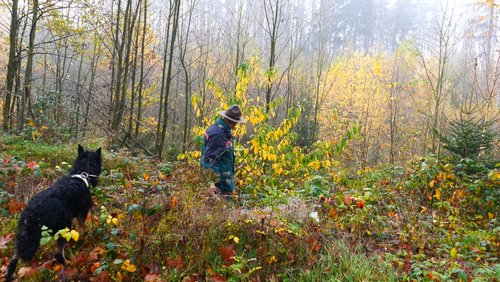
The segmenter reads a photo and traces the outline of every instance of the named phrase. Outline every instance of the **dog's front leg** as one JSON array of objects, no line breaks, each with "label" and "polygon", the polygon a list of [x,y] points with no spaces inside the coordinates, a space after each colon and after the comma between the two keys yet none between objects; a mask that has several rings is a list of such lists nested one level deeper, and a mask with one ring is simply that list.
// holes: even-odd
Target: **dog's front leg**
[{"label": "dog's front leg", "polygon": [[59,238],[57,239],[56,252],[54,256],[56,260],[56,262],[60,264],[65,265],[66,259],[65,261],[64,250],[66,243],[66,239],[64,238]]},{"label": "dog's front leg", "polygon": [[80,215],[77,217],[77,221],[80,231],[81,234],[79,235],[83,236],[86,232],[86,224],[85,224],[87,216],[88,213],[83,214],[85,215]]},{"label": "dog's front leg", "polygon": [[63,266],[60,271],[59,274],[59,281],[61,282],[65,282],[67,281],[64,267],[66,263],[66,261],[64,253],[64,249],[67,242],[66,239],[62,238],[58,238],[57,241],[56,248],[56,252],[54,256],[56,260],[56,263],[60,264]]},{"label": "dog's front leg", "polygon": [[85,223],[87,218],[89,214],[89,209],[85,208],[83,210],[75,216],[76,222],[78,226],[78,230],[80,233],[80,237],[83,237],[87,230],[86,224]]}]

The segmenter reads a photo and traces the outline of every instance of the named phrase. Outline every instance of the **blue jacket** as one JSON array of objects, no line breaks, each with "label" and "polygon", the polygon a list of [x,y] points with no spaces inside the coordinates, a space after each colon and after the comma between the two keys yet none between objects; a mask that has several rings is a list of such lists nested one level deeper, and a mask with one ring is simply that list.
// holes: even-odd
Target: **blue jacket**
[{"label": "blue jacket", "polygon": [[219,182],[215,184],[221,192],[234,192],[234,151],[232,131],[223,119],[219,117],[214,124],[209,127],[205,132],[203,136],[202,154],[201,161],[201,166],[205,168],[214,170],[219,176]]}]

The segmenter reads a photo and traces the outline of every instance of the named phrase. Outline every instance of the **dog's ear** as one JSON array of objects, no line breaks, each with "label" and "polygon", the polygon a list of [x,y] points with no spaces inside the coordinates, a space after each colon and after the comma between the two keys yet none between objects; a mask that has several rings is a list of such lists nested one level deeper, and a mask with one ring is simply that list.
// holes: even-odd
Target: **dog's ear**
[{"label": "dog's ear", "polygon": [[98,148],[95,152],[99,157],[100,159],[101,155],[101,150],[102,152],[101,148],[102,147]]},{"label": "dog's ear", "polygon": [[79,155],[83,153],[84,152],[84,148],[79,144],[78,145],[78,151]]}]

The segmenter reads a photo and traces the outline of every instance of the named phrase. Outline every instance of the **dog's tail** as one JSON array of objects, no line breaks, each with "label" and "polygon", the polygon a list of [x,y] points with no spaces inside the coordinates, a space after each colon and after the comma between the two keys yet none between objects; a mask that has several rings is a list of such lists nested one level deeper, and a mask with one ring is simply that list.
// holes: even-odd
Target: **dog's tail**
[{"label": "dog's tail", "polygon": [[21,259],[25,262],[31,262],[35,255],[40,245],[41,233],[41,225],[38,221],[34,219],[36,216],[31,215],[31,217],[29,213],[22,213],[21,218],[19,222],[15,245],[16,253],[17,257]]},{"label": "dog's tail", "polygon": [[5,277],[6,281],[11,281],[15,272],[18,261],[20,259],[25,262],[31,262],[35,254],[39,247],[40,243],[41,234],[40,230],[40,226],[35,222],[30,221],[29,217],[24,213],[23,213],[19,222],[17,236],[16,234],[15,249],[15,254],[8,266],[7,271]]},{"label": "dog's tail", "polygon": [[9,264],[7,270],[5,278],[6,280],[4,281],[8,282],[12,281],[13,275],[16,269],[17,263],[18,263],[18,259],[17,255],[15,255]]}]

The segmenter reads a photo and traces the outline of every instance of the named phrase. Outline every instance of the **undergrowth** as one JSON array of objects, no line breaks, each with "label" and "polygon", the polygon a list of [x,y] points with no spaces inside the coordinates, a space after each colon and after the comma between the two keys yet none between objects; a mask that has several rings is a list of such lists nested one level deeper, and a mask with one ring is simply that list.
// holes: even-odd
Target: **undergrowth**
[{"label": "undergrowth", "polygon": [[[87,232],[67,247],[68,264],[63,269],[51,263],[50,250],[42,247],[32,268],[24,264],[17,275],[24,281],[48,281],[63,273],[71,281],[94,279],[98,281],[252,281],[451,281],[498,281],[500,274],[498,260],[499,235],[498,216],[498,169],[488,169],[476,174],[461,174],[456,165],[437,163],[432,157],[421,159],[409,164],[407,168],[366,170],[354,175],[338,168],[334,182],[321,174],[311,175],[293,194],[268,187],[250,195],[241,191],[228,201],[213,196],[209,190],[215,178],[192,163],[161,163],[151,159],[132,156],[124,152],[104,152],[104,170],[98,186],[93,191],[94,206],[87,220]],[[13,253],[13,238],[20,213],[28,199],[36,192],[46,188],[51,182],[67,173],[76,153],[76,144],[54,146],[5,137],[2,144],[0,175],[0,207],[1,211],[0,259],[3,271]]]}]

